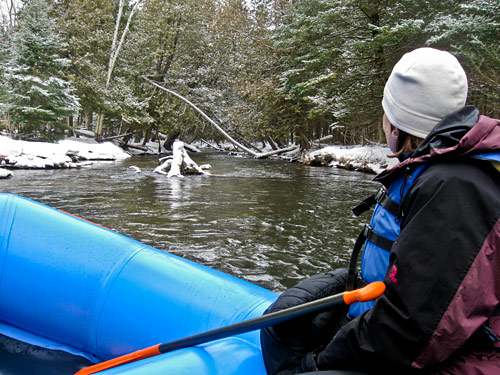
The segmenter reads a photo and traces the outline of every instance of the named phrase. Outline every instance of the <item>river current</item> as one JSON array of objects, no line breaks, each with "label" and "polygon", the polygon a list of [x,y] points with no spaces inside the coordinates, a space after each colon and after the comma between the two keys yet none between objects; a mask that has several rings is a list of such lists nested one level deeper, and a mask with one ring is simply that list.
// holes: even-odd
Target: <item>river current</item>
[{"label": "river current", "polygon": [[[0,181],[0,191],[18,194],[68,212],[102,225],[154,247],[192,260],[255,283],[279,293],[309,276],[347,265],[354,240],[369,216],[355,218],[351,211],[352,207],[375,191],[378,186],[372,181],[373,175],[327,167],[314,167],[277,160],[260,160],[232,156],[222,153],[191,154],[195,163],[212,165],[211,176],[187,176],[183,178],[170,178],[152,172],[159,162],[156,157],[136,156],[120,162],[98,162],[87,168],[55,170],[16,170],[12,178]],[[140,167],[140,173],[130,166]]]}]

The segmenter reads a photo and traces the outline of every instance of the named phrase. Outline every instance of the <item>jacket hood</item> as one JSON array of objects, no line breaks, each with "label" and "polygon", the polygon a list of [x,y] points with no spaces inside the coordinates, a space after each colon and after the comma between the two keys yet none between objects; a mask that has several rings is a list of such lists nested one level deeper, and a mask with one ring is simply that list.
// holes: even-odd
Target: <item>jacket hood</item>
[{"label": "jacket hood", "polygon": [[464,136],[472,129],[479,119],[479,112],[477,108],[471,106],[467,106],[450,115],[445,118],[437,124],[414,152],[409,156],[414,158],[428,154],[434,149],[445,149],[457,145]]},{"label": "jacket hood", "polygon": [[443,159],[495,151],[500,151],[500,120],[490,118],[479,114],[479,110],[473,106],[466,106],[449,115],[439,122],[422,142],[416,150],[412,153],[403,161],[392,168],[384,171],[374,178],[387,186],[398,174],[397,172],[413,164],[421,163],[437,159]]}]

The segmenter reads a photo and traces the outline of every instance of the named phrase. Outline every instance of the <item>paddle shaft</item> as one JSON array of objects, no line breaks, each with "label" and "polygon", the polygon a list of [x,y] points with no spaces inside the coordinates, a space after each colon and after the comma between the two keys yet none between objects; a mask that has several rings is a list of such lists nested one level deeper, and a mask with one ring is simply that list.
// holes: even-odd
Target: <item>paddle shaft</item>
[{"label": "paddle shaft", "polygon": [[197,345],[235,335],[241,334],[275,325],[294,318],[307,314],[326,310],[344,301],[342,293],[299,305],[286,309],[268,314],[244,321],[183,338],[177,339],[164,344],[160,344],[158,348],[161,353],[165,353],[183,348]]},{"label": "paddle shaft", "polygon": [[132,362],[176,350],[248,332],[272,326],[294,318],[312,313],[326,310],[340,303],[344,303],[348,305],[357,302],[363,302],[372,300],[382,295],[385,290],[385,284],[381,282],[374,282],[362,288],[353,291],[345,292],[306,303],[237,323],[205,332],[153,346],[85,368],[77,372],[75,375],[86,375],[91,374]]}]

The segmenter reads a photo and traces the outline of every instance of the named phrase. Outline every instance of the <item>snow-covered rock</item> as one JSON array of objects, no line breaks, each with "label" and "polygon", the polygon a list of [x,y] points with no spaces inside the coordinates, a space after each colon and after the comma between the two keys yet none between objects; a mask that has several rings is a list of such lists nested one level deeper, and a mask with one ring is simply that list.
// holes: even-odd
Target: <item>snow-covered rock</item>
[{"label": "snow-covered rock", "polygon": [[3,179],[13,176],[13,173],[11,171],[4,169],[0,168],[0,179]]},{"label": "snow-covered rock", "polygon": [[388,158],[387,155],[391,154],[390,150],[386,147],[380,146],[359,146],[353,147],[329,146],[304,155],[302,162],[309,165],[339,167],[352,170],[356,170],[364,172],[378,174],[383,170],[393,166],[399,161],[394,158]]},{"label": "snow-covered rock", "polygon": [[73,155],[81,159],[88,160],[121,160],[129,158],[131,156],[114,144],[110,142],[100,143],[84,143],[77,141],[68,139],[59,142],[59,145],[65,149],[67,155]]}]

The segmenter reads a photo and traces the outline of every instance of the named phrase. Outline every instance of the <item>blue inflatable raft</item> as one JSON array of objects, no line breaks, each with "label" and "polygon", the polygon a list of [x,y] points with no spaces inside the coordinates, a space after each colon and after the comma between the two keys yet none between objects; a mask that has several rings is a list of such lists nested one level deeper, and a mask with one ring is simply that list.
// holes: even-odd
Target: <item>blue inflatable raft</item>
[{"label": "blue inflatable raft", "polygon": [[[245,281],[148,246],[100,226],[30,200],[10,194],[0,194],[0,335],[44,348],[58,350],[84,357],[96,363],[160,343],[166,342],[260,316],[277,297],[275,293]],[[258,330],[244,334],[164,354],[104,371],[103,375],[120,374],[149,375],[168,374],[213,375],[220,374],[257,375],[266,373],[262,358]]]}]

